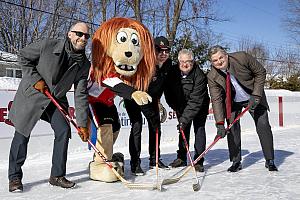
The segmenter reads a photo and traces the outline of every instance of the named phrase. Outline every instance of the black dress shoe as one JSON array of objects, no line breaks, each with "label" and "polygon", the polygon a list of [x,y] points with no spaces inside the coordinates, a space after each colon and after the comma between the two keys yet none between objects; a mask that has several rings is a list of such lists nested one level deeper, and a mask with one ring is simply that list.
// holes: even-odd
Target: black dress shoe
[{"label": "black dress shoe", "polygon": [[51,176],[49,180],[49,183],[54,186],[58,186],[64,188],[73,188],[76,184],[73,182],[68,180],[63,176],[59,177]]},{"label": "black dress shoe", "polygon": [[144,174],[144,172],[141,167],[140,164],[134,164],[136,165],[131,165],[131,171],[133,175],[138,176],[143,176]]},{"label": "black dress shoe", "polygon": [[23,190],[23,185],[21,181],[21,179],[17,179],[19,178],[11,180],[9,182],[9,192],[22,192]]},{"label": "black dress shoe", "polygon": [[267,167],[269,171],[278,171],[277,167],[275,165],[274,160],[266,160],[265,165],[266,169]]},{"label": "black dress shoe", "polygon": [[237,172],[242,169],[242,167],[241,162],[233,162],[232,166],[227,169],[227,171],[232,172]]},{"label": "black dress shoe", "polygon": [[[164,164],[161,160],[158,160],[158,168],[159,168],[165,169],[170,168]],[[151,169],[155,167],[156,167],[156,160],[155,159],[151,159],[149,162],[149,168],[151,168]]]},{"label": "black dress shoe", "polygon": [[132,174],[136,176],[142,176],[144,175],[144,171],[142,169],[140,165],[141,162],[139,158],[137,161],[130,161],[131,169]]}]

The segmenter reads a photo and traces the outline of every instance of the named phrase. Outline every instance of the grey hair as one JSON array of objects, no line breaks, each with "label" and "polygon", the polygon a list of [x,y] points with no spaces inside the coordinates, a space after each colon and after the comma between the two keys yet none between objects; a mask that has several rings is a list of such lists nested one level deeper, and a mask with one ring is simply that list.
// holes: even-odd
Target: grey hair
[{"label": "grey hair", "polygon": [[182,54],[191,56],[192,60],[194,60],[194,54],[191,50],[185,49],[183,49],[179,51],[178,56],[178,60],[179,58]]},{"label": "grey hair", "polygon": [[216,46],[212,46],[208,51],[208,56],[211,61],[211,56],[216,53],[219,52],[223,53],[223,54],[227,55],[227,53],[225,49],[221,46],[219,45],[214,45]]}]

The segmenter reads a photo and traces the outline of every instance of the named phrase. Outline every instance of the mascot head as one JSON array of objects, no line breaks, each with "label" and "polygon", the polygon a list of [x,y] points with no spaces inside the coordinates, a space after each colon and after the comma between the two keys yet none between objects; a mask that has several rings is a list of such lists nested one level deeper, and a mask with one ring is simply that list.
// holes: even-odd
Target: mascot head
[{"label": "mascot head", "polygon": [[101,82],[101,80],[113,74],[119,76],[126,84],[130,85],[139,90],[145,90],[147,89],[155,69],[155,52],[154,43],[151,35],[147,28],[142,24],[135,20],[127,18],[112,18],[101,25],[94,34],[92,42],[92,59],[94,76],[97,81]]}]

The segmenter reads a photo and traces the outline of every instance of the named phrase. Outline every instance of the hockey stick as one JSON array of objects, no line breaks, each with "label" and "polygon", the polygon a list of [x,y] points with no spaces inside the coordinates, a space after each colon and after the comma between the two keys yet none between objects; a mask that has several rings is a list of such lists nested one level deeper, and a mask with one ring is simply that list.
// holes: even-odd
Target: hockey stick
[{"label": "hockey stick", "polygon": [[179,130],[182,136],[187,152],[191,167],[192,167],[195,174],[196,183],[193,184],[193,190],[195,191],[199,191],[200,189],[200,185],[199,180],[197,176],[197,173],[195,168],[194,163],[192,159],[191,154],[189,150],[189,148],[186,137],[185,136],[183,129],[180,126]]},{"label": "hockey stick", "polygon": [[159,141],[158,136],[158,128],[156,128],[156,181],[157,189],[161,191],[162,190],[162,186],[163,185],[159,184],[158,171],[158,159],[159,161],[158,154],[158,139]]},{"label": "hockey stick", "polygon": [[[157,186],[152,184],[144,184],[132,183],[126,180],[117,172],[109,161],[103,155],[89,139],[87,141],[88,143],[93,149],[101,158],[105,163],[108,167],[110,167],[113,172],[116,176],[127,188],[132,189],[148,189],[152,190],[157,189]],[[60,105],[56,100],[49,92],[48,90],[45,90],[45,94],[53,103],[63,115],[67,121],[68,121],[75,127],[78,132],[81,132],[79,127],[78,127],[76,123],[69,115]]]},{"label": "hockey stick", "polygon": [[[167,185],[171,184],[176,183],[184,176],[187,174],[192,167],[191,165],[184,169],[182,174],[176,177],[164,179],[162,182],[162,185]],[[221,139],[221,136],[217,136],[212,143],[208,146],[206,150],[199,155],[197,159],[194,160],[193,164],[197,163],[217,142]],[[230,130],[230,129],[244,114],[246,112],[249,110],[251,105],[248,105],[234,120],[231,124],[230,123],[226,129],[226,131]]]}]

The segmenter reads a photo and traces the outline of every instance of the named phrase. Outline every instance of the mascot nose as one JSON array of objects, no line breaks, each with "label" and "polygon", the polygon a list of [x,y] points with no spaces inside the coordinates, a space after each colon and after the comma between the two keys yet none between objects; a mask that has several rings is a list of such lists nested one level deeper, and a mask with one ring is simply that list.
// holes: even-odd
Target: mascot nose
[{"label": "mascot nose", "polygon": [[128,51],[129,52],[125,52],[125,56],[129,58],[132,56],[132,52]]}]

